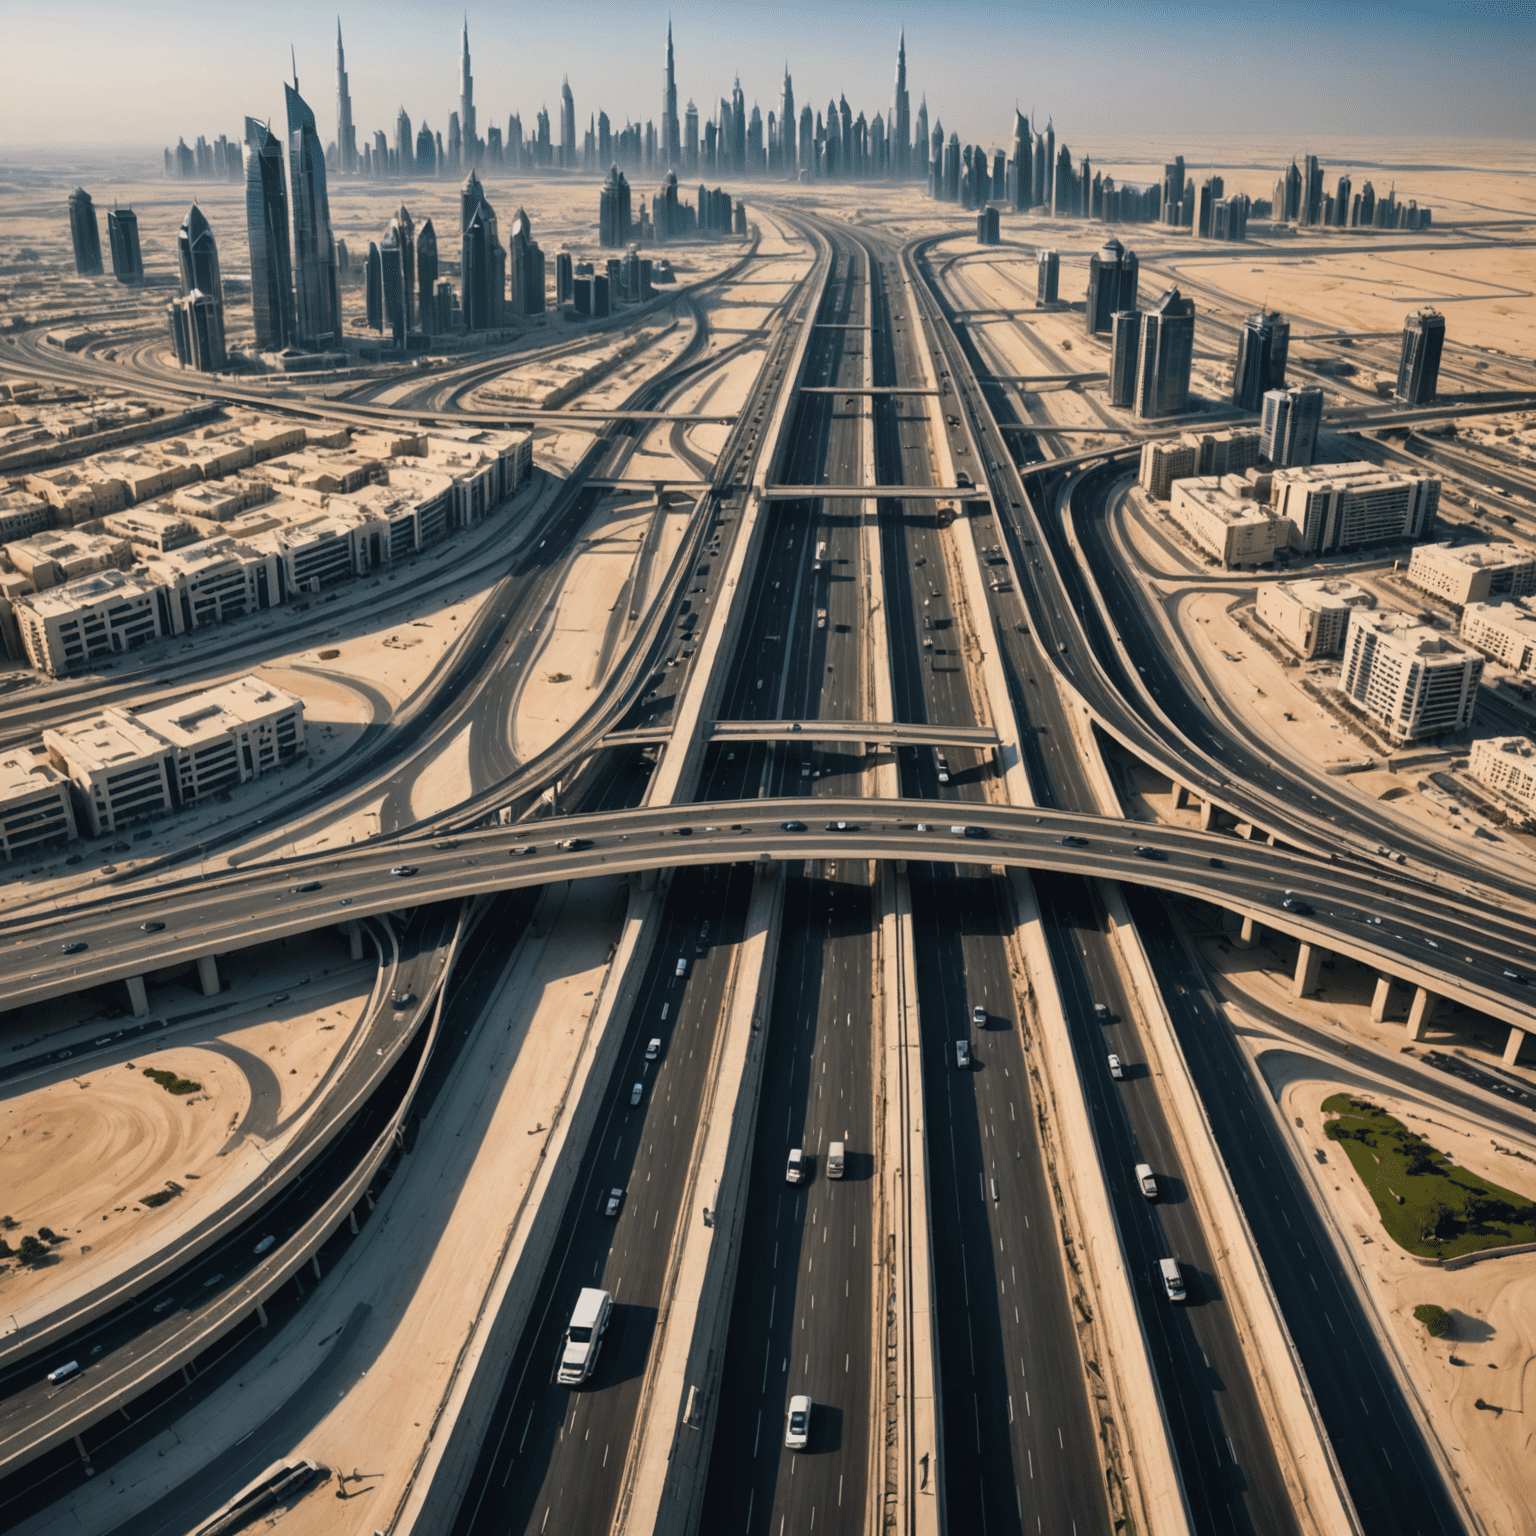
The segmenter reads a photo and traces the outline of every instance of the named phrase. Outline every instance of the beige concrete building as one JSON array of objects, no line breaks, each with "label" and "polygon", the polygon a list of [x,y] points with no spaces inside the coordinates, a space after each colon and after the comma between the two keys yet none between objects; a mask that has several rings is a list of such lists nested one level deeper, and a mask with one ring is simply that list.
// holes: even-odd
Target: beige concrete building
[{"label": "beige concrete building", "polygon": [[181,488],[174,493],[170,503],[177,513],[205,521],[224,522],[251,508],[271,500],[274,493],[269,481],[253,475],[233,477]]},{"label": "beige concrete building", "polygon": [[1193,474],[1203,476],[1211,475],[1240,474],[1259,463],[1260,432],[1231,429],[1211,432],[1188,432],[1181,434],[1179,442],[1196,450],[1196,462]]},{"label": "beige concrete building", "polygon": [[1352,612],[1345,640],[1339,687],[1360,710],[1380,722],[1396,740],[1416,739],[1464,729],[1471,724],[1484,658],[1433,629],[1399,613],[1358,611]]},{"label": "beige concrete building", "polygon": [[11,749],[0,754],[0,852],[7,861],[52,843],[73,840],[78,836],[68,780],[50,763],[45,746]]},{"label": "beige concrete building", "polygon": [[1153,499],[1164,501],[1169,499],[1173,481],[1194,475],[1198,472],[1199,450],[1188,441],[1145,442],[1141,450],[1139,484]]},{"label": "beige concrete building", "polygon": [[193,526],[182,517],[150,507],[136,507],[110,515],[101,521],[105,530],[136,545],[162,553],[195,542],[198,536]]},{"label": "beige concrete building", "polygon": [[4,552],[11,566],[31,581],[35,590],[40,592],[94,572],[107,569],[128,569],[133,564],[133,553],[126,537],[89,534],[72,530],[43,530],[32,537],[7,544]]},{"label": "beige concrete building", "polygon": [[1472,746],[1468,770],[1472,776],[1490,788],[1506,795],[1529,811],[1536,812],[1536,743],[1523,736],[1478,739]]},{"label": "beige concrete building", "polygon": [[14,601],[13,611],[22,645],[33,668],[58,676],[133,649],[160,636],[155,583],[136,573],[107,569]]},{"label": "beige concrete building", "polygon": [[1341,655],[1352,611],[1375,608],[1375,595],[1356,584],[1342,580],[1300,579],[1291,581],[1269,582],[1259,587],[1256,597],[1256,615],[1296,653],[1306,659]]},{"label": "beige concrete building", "polygon": [[1536,678],[1536,598],[1527,597],[1505,602],[1489,603],[1470,602],[1464,606],[1460,634],[1464,641],[1518,673]]},{"label": "beige concrete building", "polygon": [[156,585],[161,634],[177,635],[227,622],[276,605],[283,587],[275,554],[265,554],[229,538],[216,538],[145,560],[141,568]]},{"label": "beige concrete building", "polygon": [[1302,466],[1274,470],[1271,483],[1271,507],[1294,526],[1293,544],[1305,554],[1320,554],[1372,544],[1424,538],[1433,531],[1441,484],[1437,477],[1389,471],[1367,462]]},{"label": "beige concrete building", "polygon": [[1231,474],[1218,477],[1186,477],[1172,482],[1170,513],[1196,543],[1228,568],[1270,564],[1277,548],[1287,545],[1290,530],[1271,508],[1252,498],[1253,483]]},{"label": "beige concrete building", "polygon": [[1418,546],[1411,555],[1406,577],[1412,584],[1450,604],[1461,606],[1503,596],[1518,597],[1536,593],[1536,551],[1507,542],[1455,546],[1447,543]]},{"label": "beige concrete building", "polygon": [[43,732],[43,742],[55,767],[66,774],[75,787],[78,805],[94,836],[114,832],[130,821],[172,809],[169,751],[165,742],[122,709],[110,708],[95,716]]},{"label": "beige concrete building", "polygon": [[40,531],[53,528],[56,518],[55,509],[45,500],[27,491],[11,491],[0,495],[0,544],[28,537]]},{"label": "beige concrete building", "polygon": [[90,520],[120,509],[128,502],[126,488],[119,479],[103,471],[90,460],[82,464],[49,469],[30,473],[25,477],[24,488],[45,501],[54,508],[61,522],[73,524]]}]

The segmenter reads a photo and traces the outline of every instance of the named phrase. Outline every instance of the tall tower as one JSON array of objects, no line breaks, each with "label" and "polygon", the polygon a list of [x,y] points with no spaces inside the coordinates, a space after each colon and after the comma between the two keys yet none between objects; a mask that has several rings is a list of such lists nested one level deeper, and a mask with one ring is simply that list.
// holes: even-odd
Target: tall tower
[{"label": "tall tower", "polygon": [[1289,340],[1289,324],[1279,313],[1262,311],[1246,320],[1240,339],[1234,378],[1233,403],[1244,411],[1261,411],[1266,393],[1284,388]]},{"label": "tall tower", "polygon": [[1413,405],[1423,405],[1432,402],[1437,392],[1438,375],[1445,334],[1445,323],[1442,315],[1431,309],[1425,309],[1407,317],[1403,333],[1399,372],[1395,393],[1400,400]]},{"label": "tall tower", "polygon": [[780,157],[782,173],[790,180],[796,179],[798,160],[797,152],[795,107],[792,81],[786,60],[782,92],[779,126],[781,152]]},{"label": "tall tower", "polygon": [[279,351],[294,345],[295,331],[288,207],[283,178],[281,141],[266,126],[249,117],[245,118],[246,157],[246,210],[251,272],[252,300],[258,350]]},{"label": "tall tower", "polygon": [[662,146],[665,159],[665,169],[681,170],[681,138],[678,114],[678,101],[675,77],[675,62],[671,25],[669,20],[667,35],[664,94],[662,113]]},{"label": "tall tower", "polygon": [[895,179],[906,180],[910,173],[911,128],[904,34],[903,28],[899,41],[894,94],[894,142],[890,159],[891,173]]},{"label": "tall tower", "polygon": [[1031,137],[1027,119],[1016,108],[1012,150],[1014,173],[1013,204],[1016,211],[1025,211],[1033,206],[1033,172]]},{"label": "tall tower", "polygon": [[68,199],[70,227],[77,275],[102,275],[103,268],[97,219],[91,197],[81,186]]},{"label": "tall tower", "polygon": [[107,216],[109,246],[114,276],[119,283],[138,286],[143,280],[143,267],[136,218],[132,208],[114,208]]},{"label": "tall tower", "polygon": [[461,82],[459,120],[462,149],[462,164],[466,167],[473,167],[478,158],[478,144],[473,97],[473,80],[467,30],[467,14],[463,23],[461,54]]},{"label": "tall tower", "polygon": [[336,141],[341,173],[352,174],[356,172],[358,159],[347,72],[345,66],[341,27],[338,15],[337,28],[337,130]]},{"label": "tall tower", "polygon": [[1149,418],[1178,414],[1187,409],[1193,350],[1195,305],[1174,287],[1142,319],[1142,340],[1140,365],[1136,373],[1135,410],[1138,417]]},{"label": "tall tower", "polygon": [[567,76],[563,80],[561,92],[560,137],[560,163],[566,170],[575,169],[579,164],[576,140],[575,113],[573,94]]},{"label": "tall tower", "polygon": [[312,347],[332,347],[341,339],[341,315],[335,247],[330,224],[325,156],[312,111],[298,93],[296,76],[294,86],[284,85],[288,125],[289,179],[292,195],[296,325],[298,341]]},{"label": "tall tower", "polygon": [[747,118],[743,92],[738,75],[734,82],[731,101],[732,114],[731,131],[731,168],[737,175],[741,174],[746,166],[746,126]]},{"label": "tall tower", "polygon": [[[223,292],[217,248],[210,226],[198,205],[193,203],[186,214],[178,234],[177,249],[181,296],[183,300],[202,294],[211,305],[210,334],[217,337],[216,353],[222,354],[224,330]],[[213,366],[223,366],[221,361]]]}]

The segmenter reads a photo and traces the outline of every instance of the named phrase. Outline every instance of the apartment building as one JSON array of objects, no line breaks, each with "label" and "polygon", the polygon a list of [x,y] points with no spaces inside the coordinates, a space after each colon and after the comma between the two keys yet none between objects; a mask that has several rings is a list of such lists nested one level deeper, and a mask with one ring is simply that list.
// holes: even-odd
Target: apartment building
[{"label": "apartment building", "polygon": [[145,560],[142,570],[157,586],[158,613],[162,635],[178,635],[230,621],[278,604],[285,589],[275,554],[260,552],[230,538],[216,538]]},{"label": "apartment building", "polygon": [[1305,554],[1323,554],[1372,544],[1424,538],[1433,531],[1441,484],[1437,477],[1390,471],[1364,461],[1346,464],[1310,465],[1273,471],[1270,502],[1277,514],[1294,525],[1293,544]]},{"label": "apartment building", "polygon": [[1536,597],[1495,603],[1467,603],[1463,610],[1460,636],[1462,640],[1517,673],[1536,678]]},{"label": "apartment building", "polygon": [[43,499],[26,491],[11,491],[0,495],[0,544],[28,537],[40,531],[53,528],[56,518],[55,509]]},{"label": "apartment building", "polygon": [[1484,664],[1482,656],[1403,614],[1356,610],[1351,616],[1345,640],[1339,687],[1360,710],[1380,722],[1396,740],[1416,739],[1460,730],[1470,726]]},{"label": "apartment building", "polygon": [[69,530],[42,530],[29,539],[16,540],[6,545],[4,552],[12,567],[31,582],[35,590],[40,592],[100,570],[129,568],[133,562],[133,552],[125,537],[106,535],[95,535]]},{"label": "apartment building", "polygon": [[1468,772],[1484,785],[1506,795],[1529,811],[1536,812],[1536,744],[1522,735],[1498,738],[1482,738],[1472,744]]},{"label": "apartment building", "polygon": [[102,526],[108,532],[143,548],[163,553],[192,543],[199,537],[194,527],[184,519],[173,514],[147,507],[134,507],[102,519]]},{"label": "apartment building", "polygon": [[1196,544],[1229,568],[1262,565],[1272,562],[1276,548],[1287,544],[1289,530],[1270,508],[1253,497],[1253,483],[1232,474],[1216,477],[1186,477],[1172,482],[1170,513]]},{"label": "apartment building", "polygon": [[1371,592],[1351,582],[1339,580],[1301,579],[1266,583],[1258,588],[1255,606],[1258,617],[1297,654],[1306,659],[1341,655],[1352,612],[1375,607],[1375,597]]},{"label": "apartment building", "polygon": [[8,861],[54,843],[72,840],[78,837],[69,782],[50,762],[45,746],[7,750],[0,754],[0,854]]},{"label": "apartment building", "polygon": [[1173,482],[1199,473],[1200,449],[1182,437],[1179,441],[1146,442],[1142,445],[1138,483],[1154,500],[1169,501]]},{"label": "apartment building", "polygon": [[107,569],[14,601],[13,613],[28,660],[34,668],[56,677],[134,649],[161,636],[155,583],[138,573]]},{"label": "apartment building", "polygon": [[1410,583],[1450,604],[1461,606],[1500,597],[1519,597],[1536,593],[1536,551],[1506,541],[1463,545],[1441,543],[1419,546],[1413,550],[1406,575]]},{"label": "apartment building", "polygon": [[113,833],[129,822],[173,809],[167,744],[123,709],[109,708],[94,716],[43,732],[43,742],[54,766],[74,784],[77,804],[94,836]]}]

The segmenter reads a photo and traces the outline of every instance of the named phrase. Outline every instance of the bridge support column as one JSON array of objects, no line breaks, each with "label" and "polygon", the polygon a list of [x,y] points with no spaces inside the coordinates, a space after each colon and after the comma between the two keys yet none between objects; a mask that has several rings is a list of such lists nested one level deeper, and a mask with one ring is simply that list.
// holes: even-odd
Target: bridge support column
[{"label": "bridge support column", "polygon": [[1202,830],[1212,830],[1215,824],[1217,809],[1213,802],[1208,799],[1201,803],[1200,820],[1200,826]]},{"label": "bridge support column", "polygon": [[1507,1042],[1502,1055],[1502,1060],[1505,1065],[1512,1066],[1516,1064],[1527,1033],[1524,1029],[1517,1026],[1511,1026]]},{"label": "bridge support column", "polygon": [[85,1469],[87,1476],[94,1476],[94,1469],[89,1455],[79,1434],[72,1436],[73,1442]]},{"label": "bridge support column", "polygon": [[211,954],[198,959],[197,964],[199,978],[204,996],[216,996],[220,990],[220,981],[215,957]]},{"label": "bridge support column", "polygon": [[1176,810],[1185,808],[1188,804],[1190,796],[1187,788],[1183,785],[1175,782],[1172,788],[1172,807]]},{"label": "bridge support column", "polygon": [[1407,1021],[1407,1033],[1409,1041],[1417,1041],[1421,1039],[1432,1017],[1437,1000],[1437,996],[1420,985],[1415,990]]},{"label": "bridge support column", "polygon": [[1298,998],[1306,997],[1317,989],[1320,965],[1327,952],[1308,942],[1301,942],[1292,987],[1292,996]]},{"label": "bridge support column", "polygon": [[358,960],[363,959],[363,942],[361,928],[359,922],[354,919],[348,921],[344,926],[344,930],[349,941],[351,959]]},{"label": "bridge support column", "polygon": [[635,885],[635,888],[642,892],[648,892],[655,889],[657,881],[657,871],[653,868],[648,868],[631,874],[631,878]]},{"label": "bridge support column", "polygon": [[1371,1022],[1383,1022],[1389,1007],[1395,979],[1385,975],[1379,975],[1376,981],[1370,1011]]},{"label": "bridge support column", "polygon": [[318,1253],[312,1255],[311,1262],[314,1276],[317,1282],[322,1279],[322,1273]]},{"label": "bridge support column", "polygon": [[148,1002],[146,985],[144,979],[138,976],[129,976],[125,981],[130,1007],[135,1018],[145,1017],[150,1011]]},{"label": "bridge support column", "polygon": [[268,1318],[262,1303],[257,1303],[255,1310],[259,1325],[263,1328],[268,1327]]},{"label": "bridge support column", "polygon": [[1244,915],[1242,919],[1240,933],[1233,941],[1236,947],[1247,949],[1260,937],[1262,931],[1260,926],[1251,915]]}]

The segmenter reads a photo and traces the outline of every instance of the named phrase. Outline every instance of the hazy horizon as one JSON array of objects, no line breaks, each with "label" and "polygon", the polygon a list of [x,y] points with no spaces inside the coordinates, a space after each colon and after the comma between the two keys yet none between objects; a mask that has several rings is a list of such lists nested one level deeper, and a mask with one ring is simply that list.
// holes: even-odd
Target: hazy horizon
[{"label": "hazy horizon", "polygon": [[[1536,55],[1536,9],[1481,0],[1330,6],[1319,0],[1279,0],[1261,13],[1237,13],[1214,0],[1185,0],[1156,12],[1115,0],[1087,14],[1052,2],[1021,16],[1017,6],[983,0],[947,7],[938,22],[885,0],[801,0],[751,12],[693,0],[667,7],[588,0],[577,20],[566,10],[469,10],[468,21],[479,130],[519,112],[527,134],[541,105],[550,110],[557,142],[560,81],[571,77],[579,135],[601,108],[615,124],[659,119],[667,16],[674,27],[680,115],[691,97],[705,121],[739,72],[747,103],[776,111],[786,54],[799,107],[825,113],[829,99],[845,94],[855,115],[890,108],[898,34],[905,25],[913,118],[926,95],[931,120],[968,142],[1002,145],[1011,129],[1013,107],[1054,120],[1059,139],[1078,147],[1109,136],[1216,135],[1521,140],[1536,136],[1536,95],[1529,86],[1529,60]],[[160,0],[131,12],[89,0],[70,8],[68,27],[39,10],[12,14],[0,76],[0,162],[101,151],[158,153],[178,140],[239,134],[245,116],[278,118],[293,42],[301,88],[329,141],[335,134],[335,15],[279,0],[260,8],[230,7],[210,29],[207,8]],[[393,128],[398,108],[446,135],[448,114],[457,108],[461,8],[382,1],[340,9],[358,142]]]}]

